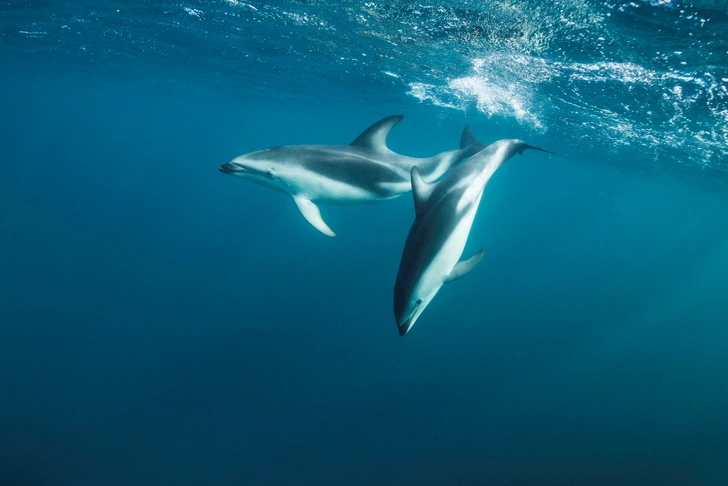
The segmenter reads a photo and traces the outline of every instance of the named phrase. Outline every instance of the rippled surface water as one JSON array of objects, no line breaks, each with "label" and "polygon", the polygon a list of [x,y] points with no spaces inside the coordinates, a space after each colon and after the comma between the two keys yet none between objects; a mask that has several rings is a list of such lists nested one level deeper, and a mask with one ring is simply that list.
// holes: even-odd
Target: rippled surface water
[{"label": "rippled surface water", "polygon": [[393,100],[405,94],[446,109],[477,110],[496,120],[510,120],[533,132],[562,137],[568,155],[588,155],[593,148],[615,152],[626,150],[645,167],[665,166],[722,177],[728,170],[728,7],[719,1],[680,2],[671,0],[623,1],[564,0],[549,2],[514,0],[492,2],[456,1],[440,4],[406,1],[360,1],[333,3],[315,0],[268,2],[230,0],[173,2],[2,2],[0,34],[4,62],[31,63],[42,57],[61,65],[125,75],[169,78],[244,95],[287,96],[320,91],[349,97],[352,85],[364,96]]}]

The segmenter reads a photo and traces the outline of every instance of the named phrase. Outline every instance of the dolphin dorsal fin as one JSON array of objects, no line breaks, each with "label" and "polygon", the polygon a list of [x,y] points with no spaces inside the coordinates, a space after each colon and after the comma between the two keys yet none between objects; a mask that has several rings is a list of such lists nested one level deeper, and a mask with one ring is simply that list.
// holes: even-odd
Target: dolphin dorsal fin
[{"label": "dolphin dorsal fin", "polygon": [[381,150],[387,150],[387,137],[392,128],[405,117],[402,115],[394,115],[385,118],[373,124],[358,136],[350,145],[368,149]]},{"label": "dolphin dorsal fin", "polygon": [[415,209],[415,213],[418,214],[429,198],[433,190],[434,184],[429,184],[423,180],[416,166],[411,168],[411,182],[414,200]]}]

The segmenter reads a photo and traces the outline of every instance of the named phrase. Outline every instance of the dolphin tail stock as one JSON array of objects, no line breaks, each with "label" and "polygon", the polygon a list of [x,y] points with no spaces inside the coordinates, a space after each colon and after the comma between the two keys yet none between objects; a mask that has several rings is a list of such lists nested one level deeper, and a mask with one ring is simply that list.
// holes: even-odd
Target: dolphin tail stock
[{"label": "dolphin tail stock", "polygon": [[486,145],[478,141],[472,134],[470,127],[466,126],[461,135],[460,145],[460,149],[443,152],[427,159],[424,162],[417,164],[422,174],[426,174],[426,182],[431,183],[437,180],[465,159],[474,155],[486,147]]},{"label": "dolphin tail stock", "polygon": [[[477,140],[472,133],[470,126],[469,125],[465,127],[461,136],[460,147],[461,150],[469,150],[471,153],[467,156],[471,156],[486,147],[486,145]],[[520,146],[517,152],[519,155],[528,149],[545,152],[552,155],[557,155],[554,152],[540,147],[521,142]]]}]

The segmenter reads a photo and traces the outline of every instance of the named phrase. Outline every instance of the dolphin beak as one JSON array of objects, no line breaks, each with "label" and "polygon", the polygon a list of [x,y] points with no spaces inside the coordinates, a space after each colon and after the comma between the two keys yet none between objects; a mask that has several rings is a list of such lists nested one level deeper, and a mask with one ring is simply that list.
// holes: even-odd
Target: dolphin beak
[{"label": "dolphin beak", "polygon": [[398,326],[399,335],[404,337],[411,327],[411,318],[406,321],[400,326]]},{"label": "dolphin beak", "polygon": [[398,330],[400,336],[405,336],[409,332],[425,309],[430,301],[423,302],[419,300],[414,308],[409,315],[401,324],[397,321]]},{"label": "dolphin beak", "polygon": [[246,171],[241,166],[234,164],[230,163],[227,163],[220,166],[219,169],[220,172],[228,174],[232,174]]},{"label": "dolphin beak", "polygon": [[419,316],[421,312],[417,312],[419,307],[412,312],[412,313],[402,324],[398,324],[398,330],[400,336],[405,336],[412,327]]}]

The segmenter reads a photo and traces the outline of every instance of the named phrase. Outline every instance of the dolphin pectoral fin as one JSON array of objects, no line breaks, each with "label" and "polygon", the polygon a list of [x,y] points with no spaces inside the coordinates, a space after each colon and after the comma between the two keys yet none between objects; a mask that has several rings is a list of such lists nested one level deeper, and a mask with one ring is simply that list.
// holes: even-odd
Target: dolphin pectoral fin
[{"label": "dolphin pectoral fin", "polygon": [[310,200],[302,196],[292,196],[299,210],[303,216],[312,226],[325,235],[331,237],[335,237],[336,235],[323,220],[318,207]]},{"label": "dolphin pectoral fin", "polygon": [[432,193],[433,186],[423,180],[416,166],[411,168],[411,183],[413,194],[416,215],[420,211]]},{"label": "dolphin pectoral fin", "polygon": [[469,273],[483,258],[484,250],[481,250],[467,260],[460,261],[455,265],[453,269],[447,277],[443,283],[448,283],[459,279]]},{"label": "dolphin pectoral fin", "polygon": [[402,115],[394,115],[385,118],[375,123],[359,135],[350,145],[379,151],[386,150],[387,137],[392,128],[401,121],[405,117]]}]

